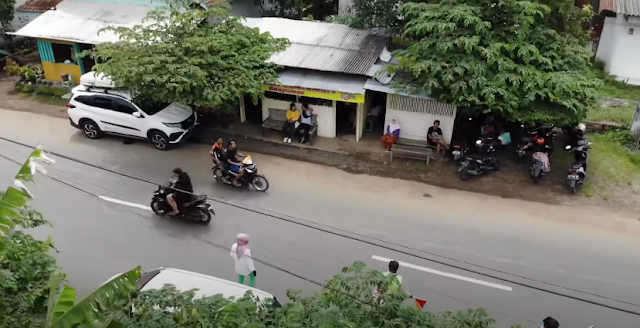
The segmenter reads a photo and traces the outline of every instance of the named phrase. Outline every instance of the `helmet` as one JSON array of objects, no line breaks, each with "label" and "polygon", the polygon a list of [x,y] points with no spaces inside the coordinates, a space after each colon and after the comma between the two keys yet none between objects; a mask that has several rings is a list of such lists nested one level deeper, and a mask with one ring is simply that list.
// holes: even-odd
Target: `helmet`
[{"label": "helmet", "polygon": [[545,139],[543,138],[538,138],[536,141],[537,144],[541,146],[545,144]]},{"label": "helmet", "polygon": [[583,134],[586,130],[586,125],[581,123],[579,125],[578,123],[577,129],[581,131],[582,131]]}]

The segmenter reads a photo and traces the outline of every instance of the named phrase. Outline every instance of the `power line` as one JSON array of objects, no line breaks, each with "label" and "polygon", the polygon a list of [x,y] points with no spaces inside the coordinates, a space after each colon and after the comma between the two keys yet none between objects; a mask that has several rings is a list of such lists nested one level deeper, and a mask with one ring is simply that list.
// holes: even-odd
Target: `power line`
[{"label": "power line", "polygon": [[[338,293],[353,299],[366,305],[372,306],[374,305],[362,300],[350,294],[331,288],[325,283],[316,281],[312,279],[283,268],[264,260],[251,256],[250,258],[258,262],[276,270],[295,277],[328,290]],[[45,175],[45,177],[81,193],[94,198],[99,201],[103,201],[98,195],[49,175]],[[410,285],[433,292],[446,297],[462,302],[474,305],[479,308],[484,308],[474,302],[450,295],[428,287],[407,283]],[[515,319],[526,321],[530,323],[535,323],[536,321],[515,316],[499,311],[484,307],[487,310],[494,313]],[[124,210],[116,209],[108,203],[106,203],[110,209],[122,213],[131,215],[140,219],[146,219],[146,217],[138,213],[125,209]],[[225,251],[229,250],[223,245],[218,244],[206,239],[196,238],[195,240],[205,243]],[[114,193],[113,191],[78,177],[73,177],[83,182],[97,187],[110,193]],[[0,153],[0,157],[6,160],[21,166],[20,162]],[[71,176],[72,175],[60,169],[53,167],[53,170]],[[270,258],[262,253],[260,256]],[[321,253],[315,252],[319,255],[326,255]],[[300,261],[295,259],[293,261]],[[324,279],[317,277],[325,281]]]},{"label": "power line", "polygon": [[[494,275],[463,267],[459,265],[448,263],[435,259],[411,253],[407,251],[394,248],[365,239],[370,239],[387,244],[426,254],[455,262],[506,275],[579,293],[629,305],[640,307],[638,304],[575,289],[522,276],[460,260],[395,243],[385,241],[381,239],[360,234],[307,220],[302,219],[260,208],[253,208],[246,205],[215,198],[207,197],[207,199],[212,201],[283,221],[295,224],[326,233],[378,247],[402,254],[445,266],[523,287],[590,304],[634,315],[640,316],[640,312],[625,309],[595,301],[539,287],[533,285],[499,277]],[[43,149],[46,153],[81,164],[135,180],[155,185],[162,184],[150,179],[119,171],[60,153]],[[33,149],[34,146],[0,136],[0,140]],[[181,191],[187,194],[196,195],[190,192]],[[328,229],[339,231],[344,233],[335,232]]]}]

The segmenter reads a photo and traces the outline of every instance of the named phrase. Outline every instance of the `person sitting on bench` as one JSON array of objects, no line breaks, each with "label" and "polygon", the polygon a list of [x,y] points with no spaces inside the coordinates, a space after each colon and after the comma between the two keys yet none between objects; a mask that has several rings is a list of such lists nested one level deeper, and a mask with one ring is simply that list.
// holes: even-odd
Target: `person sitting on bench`
[{"label": "person sitting on bench", "polygon": [[386,132],[381,138],[381,140],[384,146],[387,150],[390,150],[393,145],[394,144],[395,144],[399,137],[400,133],[400,125],[394,117],[391,122],[387,127]]},{"label": "person sitting on bench", "polygon": [[283,127],[284,137],[284,143],[291,143],[292,138],[295,134],[296,124],[299,120],[301,115],[297,108],[295,103],[291,103],[289,108],[286,112],[286,120]]},{"label": "person sitting on bench", "polygon": [[428,143],[433,146],[437,148],[436,156],[439,156],[441,148],[442,146],[447,150],[449,149],[449,145],[444,139],[442,130],[439,128],[440,122],[439,120],[435,120],[433,126],[428,129],[427,138],[428,136]]}]

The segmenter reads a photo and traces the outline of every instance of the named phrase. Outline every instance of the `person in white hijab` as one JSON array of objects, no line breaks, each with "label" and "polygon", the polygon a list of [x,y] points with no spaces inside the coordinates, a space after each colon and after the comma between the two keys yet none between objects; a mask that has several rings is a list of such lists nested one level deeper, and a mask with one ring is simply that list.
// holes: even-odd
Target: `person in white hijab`
[{"label": "person in white hijab", "polygon": [[244,233],[240,233],[236,236],[237,242],[231,246],[230,255],[234,260],[235,264],[235,270],[238,275],[238,282],[244,285],[245,277],[249,275],[249,286],[251,287],[255,286],[256,276],[256,272],[250,248],[248,244],[249,242],[249,235]]},{"label": "person in white hijab", "polygon": [[384,146],[388,151],[398,139],[400,135],[400,125],[394,117],[391,122],[387,127],[386,132],[381,138],[381,140]]}]

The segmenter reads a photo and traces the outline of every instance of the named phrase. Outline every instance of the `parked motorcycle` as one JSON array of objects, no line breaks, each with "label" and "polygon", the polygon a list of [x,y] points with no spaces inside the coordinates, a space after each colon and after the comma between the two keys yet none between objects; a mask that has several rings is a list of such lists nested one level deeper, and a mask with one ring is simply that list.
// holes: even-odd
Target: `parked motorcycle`
[{"label": "parked motorcycle", "polygon": [[[257,191],[265,192],[269,187],[269,183],[266,177],[257,173],[258,171],[256,164],[252,160],[251,156],[249,155],[243,159],[241,168],[245,171],[244,175],[240,179],[240,186],[237,187],[248,188],[249,184]],[[235,186],[233,182],[237,174],[224,168],[220,163],[212,168],[214,178],[217,182]]]},{"label": "parked motorcycle", "polygon": [[465,156],[458,170],[462,181],[467,181],[473,176],[478,176],[482,174],[486,171],[499,171],[499,161],[496,152],[495,145],[492,138],[488,138],[475,141],[479,150],[479,154],[469,154]]},{"label": "parked motorcycle", "polygon": [[523,128],[524,133],[519,142],[516,148],[516,157],[518,162],[522,162],[527,152],[533,145],[536,141],[538,137],[538,128],[534,125],[529,124],[527,125],[521,125],[522,130]]},{"label": "parked motorcycle", "polygon": [[465,146],[467,145],[461,144],[456,144],[451,147],[453,148],[452,155],[454,161],[457,162],[463,159],[468,151],[468,147]]},{"label": "parked motorcycle", "polygon": [[532,158],[533,163],[530,172],[530,176],[533,182],[537,183],[544,177],[545,173],[550,172],[550,163],[549,154],[551,151],[551,146],[544,144],[544,141],[542,141],[542,145],[539,145],[544,148],[540,150],[533,153]]},{"label": "parked motorcycle", "polygon": [[[207,195],[191,195],[191,199],[187,202],[182,203],[178,202],[179,213],[177,217],[207,224],[211,221],[212,217],[215,213],[210,204],[207,203]],[[173,184],[171,181],[167,186],[159,185],[157,190],[154,192],[151,203],[151,208],[155,214],[163,216],[172,211],[172,209],[166,199],[167,195],[175,190],[170,188]]]},{"label": "parked motorcycle", "polygon": [[574,147],[567,145],[566,148],[569,152],[574,152],[574,161],[569,170],[567,177],[567,184],[571,190],[573,194],[576,194],[583,184],[586,179],[586,172],[588,156],[588,151],[591,147],[592,143],[587,141],[584,139],[578,146]]}]

